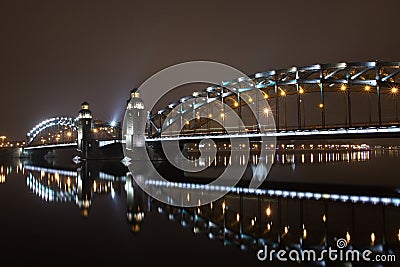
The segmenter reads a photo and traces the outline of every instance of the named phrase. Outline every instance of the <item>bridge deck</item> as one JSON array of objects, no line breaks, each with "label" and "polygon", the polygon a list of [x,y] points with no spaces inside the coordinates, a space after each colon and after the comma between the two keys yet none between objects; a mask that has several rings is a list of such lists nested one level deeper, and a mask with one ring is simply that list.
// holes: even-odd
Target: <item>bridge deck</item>
[{"label": "bridge deck", "polygon": [[[168,136],[150,138],[146,138],[147,142],[171,141],[180,140],[217,139],[244,138],[259,138],[263,137],[283,139],[293,138],[297,139],[330,138],[371,138],[394,137],[398,137],[400,134],[400,127],[396,126],[389,127],[380,127],[358,128],[325,129],[304,130],[286,131],[278,131],[262,133],[241,133],[226,135],[228,134],[220,134],[190,135]],[[77,146],[76,142],[72,143],[54,144],[35,146],[28,146],[24,148],[24,150],[58,148],[69,148]],[[100,141],[100,147],[116,143],[122,143],[125,141],[118,139],[113,140]]]},{"label": "bridge deck", "polygon": [[394,126],[392,127],[384,127],[354,128],[326,129],[305,130],[287,131],[278,131],[262,133],[244,133],[231,135],[221,134],[217,134],[182,136],[170,136],[151,138],[146,138],[146,141],[177,140],[190,140],[210,138],[211,139],[243,138],[258,138],[265,137],[288,138],[297,138],[301,139],[318,137],[319,138],[325,138],[329,137],[336,138],[368,138],[398,136],[393,134],[400,134],[400,127]]}]

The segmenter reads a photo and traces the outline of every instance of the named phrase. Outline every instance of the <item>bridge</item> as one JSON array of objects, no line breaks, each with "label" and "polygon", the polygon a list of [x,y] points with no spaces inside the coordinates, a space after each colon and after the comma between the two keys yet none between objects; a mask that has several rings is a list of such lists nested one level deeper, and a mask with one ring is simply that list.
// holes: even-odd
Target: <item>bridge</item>
[{"label": "bridge", "polygon": [[[152,110],[146,115],[137,91],[132,92],[131,98],[137,98],[134,106],[127,107],[139,110],[146,121],[145,138],[146,142],[155,142],[163,140],[198,140],[206,138],[227,139],[232,136],[249,138],[274,137],[286,139],[341,138],[385,137],[398,137],[400,133],[400,126],[398,105],[400,62],[385,62],[373,61],[367,62],[321,64],[255,73],[247,79],[243,77],[213,85],[179,99],[158,110]],[[79,121],[86,119],[85,109],[79,118],[65,117],[56,117],[45,120],[33,127],[27,134],[27,145],[24,150],[47,148],[71,148],[79,146]],[[91,126],[89,139],[98,141],[98,148],[122,141],[122,131],[120,125],[98,120],[90,121]],[[224,124],[231,115],[240,118],[240,122],[228,129]]]},{"label": "bridge", "polygon": [[[105,157],[101,150],[105,148],[121,142],[121,126],[115,122],[107,122],[99,120],[93,120],[92,115],[87,102],[84,102],[77,118],[61,116],[44,120],[32,128],[27,134],[27,145],[22,153],[31,154],[35,151],[40,154],[47,153],[52,150],[67,149],[71,149],[74,151],[79,152],[79,156],[86,158],[94,158]],[[118,152],[110,151],[116,154],[122,154]]]},{"label": "bridge", "polygon": [[[51,147],[76,146],[78,123],[78,118],[66,117],[54,117],[43,121],[34,126],[27,134],[27,147],[24,149],[31,149],[39,147]],[[94,121],[92,130],[94,139],[99,140],[101,146],[107,145],[117,139],[120,140],[120,127],[113,122],[107,122],[99,120]]]},{"label": "bridge", "polygon": [[[185,139],[201,139],[206,137],[223,138],[227,130],[219,123],[215,122],[215,117],[225,121],[232,109],[241,119],[244,125],[229,130],[239,136],[247,137],[270,136],[281,138],[341,137],[377,137],[392,136],[400,131],[400,127],[398,105],[400,62],[383,62],[374,61],[368,62],[321,64],[278,70],[272,70],[251,75],[249,80],[245,78],[240,78],[211,86],[171,103],[164,108],[150,114],[147,125],[147,140],[176,139],[184,136]],[[275,128],[271,129],[268,125],[260,125],[258,116],[263,116],[275,122]],[[217,110],[208,107],[217,102],[222,106],[227,104],[229,112],[222,108]],[[185,119],[189,114],[194,114],[194,119]],[[262,100],[255,92],[262,92]],[[251,110],[256,110],[256,114],[251,114]],[[263,104],[266,100],[268,105]]]}]

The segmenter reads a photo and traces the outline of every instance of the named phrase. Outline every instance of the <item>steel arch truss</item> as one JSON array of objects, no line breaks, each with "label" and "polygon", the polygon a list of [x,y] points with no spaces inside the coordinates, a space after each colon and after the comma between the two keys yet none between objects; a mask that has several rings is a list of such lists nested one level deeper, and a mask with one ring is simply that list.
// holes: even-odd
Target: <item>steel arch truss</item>
[{"label": "steel arch truss", "polygon": [[77,120],[76,118],[66,117],[55,117],[43,121],[38,124],[34,127],[27,133],[28,145],[31,145],[35,138],[41,134],[42,132],[51,127],[58,126],[68,127],[75,131],[77,130]]},{"label": "steel arch truss", "polygon": [[[288,130],[287,126],[281,124],[282,116],[282,98],[291,95],[297,96],[296,105],[297,129],[306,129],[303,116],[305,112],[301,105],[304,95],[313,94],[317,96],[319,100],[318,106],[321,112],[319,125],[311,125],[307,128],[327,128],[326,119],[326,95],[330,92],[343,92],[346,99],[346,121],[341,125],[335,126],[350,128],[356,126],[352,121],[353,116],[351,102],[352,94],[358,92],[367,92],[377,98],[376,111],[377,120],[372,123],[371,119],[363,126],[381,126],[389,124],[399,124],[397,105],[396,101],[396,117],[389,122],[383,120],[382,108],[385,103],[381,100],[383,95],[397,95],[400,82],[400,62],[386,62],[372,61],[370,62],[336,63],[332,64],[321,64],[262,72],[249,76],[255,86],[251,86],[242,78],[224,82],[220,85],[211,86],[189,96],[180,99],[157,111],[151,113],[148,118],[147,133],[148,137],[159,137],[165,120],[170,112],[176,107],[181,104],[180,110],[174,120],[179,120],[187,112],[193,112],[211,102],[218,101],[228,104],[241,116],[241,109],[247,104],[241,101],[241,94],[245,94],[259,88],[270,105],[274,116],[277,130]],[[206,117],[189,123],[184,129],[190,134],[209,121]],[[195,99],[195,104],[185,106],[185,102],[190,99]],[[238,88],[234,93],[226,88]]]}]

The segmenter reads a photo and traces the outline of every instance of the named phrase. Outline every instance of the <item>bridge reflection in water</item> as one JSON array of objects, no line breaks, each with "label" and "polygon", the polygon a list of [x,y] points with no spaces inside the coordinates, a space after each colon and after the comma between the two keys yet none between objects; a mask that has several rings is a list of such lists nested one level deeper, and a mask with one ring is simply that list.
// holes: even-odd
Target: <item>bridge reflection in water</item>
[{"label": "bridge reflection in water", "polygon": [[[78,168],[64,169],[56,169],[26,164],[17,168],[26,175],[27,187],[45,201],[66,202],[75,202],[84,218],[90,215],[90,209],[96,198],[105,197],[113,198],[126,194],[126,217],[130,229],[133,233],[140,231],[145,222],[146,214],[150,212],[163,213],[170,219],[198,234],[203,234],[212,239],[220,240],[226,245],[236,246],[243,250],[258,250],[266,244],[271,248],[277,248],[302,250],[308,248],[322,250],[328,246],[335,247],[337,238],[346,238],[352,248],[362,249],[366,247],[378,253],[400,254],[400,199],[398,193],[388,191],[383,193],[376,191],[366,194],[361,191],[349,192],[349,187],[317,187],[307,190],[285,183],[284,188],[272,183],[261,189],[253,190],[243,187],[236,187],[222,199],[209,204],[191,208],[180,208],[161,203],[149,197],[136,185],[131,173],[120,162],[105,171],[95,162],[88,161],[80,164]],[[304,164],[334,164],[338,162],[367,161],[375,157],[381,157],[389,152],[385,150],[373,151],[359,151],[279,152],[274,159],[276,164],[284,165],[289,163]],[[181,181],[174,184],[178,188],[192,185]],[[224,165],[229,159],[218,160],[218,164]],[[163,184],[155,183],[151,186],[157,186],[162,190]],[[11,170],[6,167],[2,167],[4,173]],[[314,160],[310,159],[314,153]],[[147,182],[151,185],[151,179]]]}]

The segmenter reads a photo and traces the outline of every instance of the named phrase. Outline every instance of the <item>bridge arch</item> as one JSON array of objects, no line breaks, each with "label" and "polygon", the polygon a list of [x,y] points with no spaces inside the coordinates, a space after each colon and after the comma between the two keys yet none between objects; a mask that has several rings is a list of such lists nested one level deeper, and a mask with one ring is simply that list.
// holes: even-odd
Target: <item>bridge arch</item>
[{"label": "bridge arch", "polygon": [[46,130],[52,127],[63,126],[61,127],[66,127],[72,131],[67,133],[69,137],[73,138],[72,133],[72,132],[76,132],[77,128],[77,123],[76,125],[77,120],[76,118],[68,117],[54,117],[45,120],[36,125],[27,133],[28,145],[31,145],[38,136]]},{"label": "bridge arch", "polygon": [[[33,127],[27,134],[27,145],[30,146],[60,143],[71,143],[76,142],[77,134],[77,124],[78,118],[66,117],[54,117],[42,121]],[[101,120],[94,120],[93,122],[92,129],[93,139],[100,141],[107,141],[121,138],[121,128],[119,124],[114,124],[110,122],[106,122]]]},{"label": "bridge arch", "polygon": [[[328,64],[318,64],[256,73],[250,76],[256,88],[249,88],[248,83],[242,82],[241,78],[223,82],[219,85],[210,86],[169,104],[164,108],[152,111],[148,119],[147,132],[148,137],[160,137],[162,127],[170,112],[178,105],[195,100],[195,105],[184,105],[174,120],[182,123],[182,118],[184,113],[197,111],[215,101],[220,101],[228,105],[237,112],[240,117],[245,117],[246,101],[240,101],[244,97],[251,98],[251,90],[261,90],[271,109],[264,112],[273,114],[277,131],[343,128],[400,126],[400,107],[397,99],[400,95],[400,62],[387,62],[371,61],[369,62],[343,62]],[[212,130],[211,117],[183,123],[186,124],[180,134],[186,135],[209,134]],[[247,121],[246,130],[253,131],[258,131],[253,119],[250,115]],[[226,87],[237,88],[236,92],[228,91]],[[257,107],[257,110],[264,111],[262,107]],[[249,101],[257,105],[256,101]]]}]

